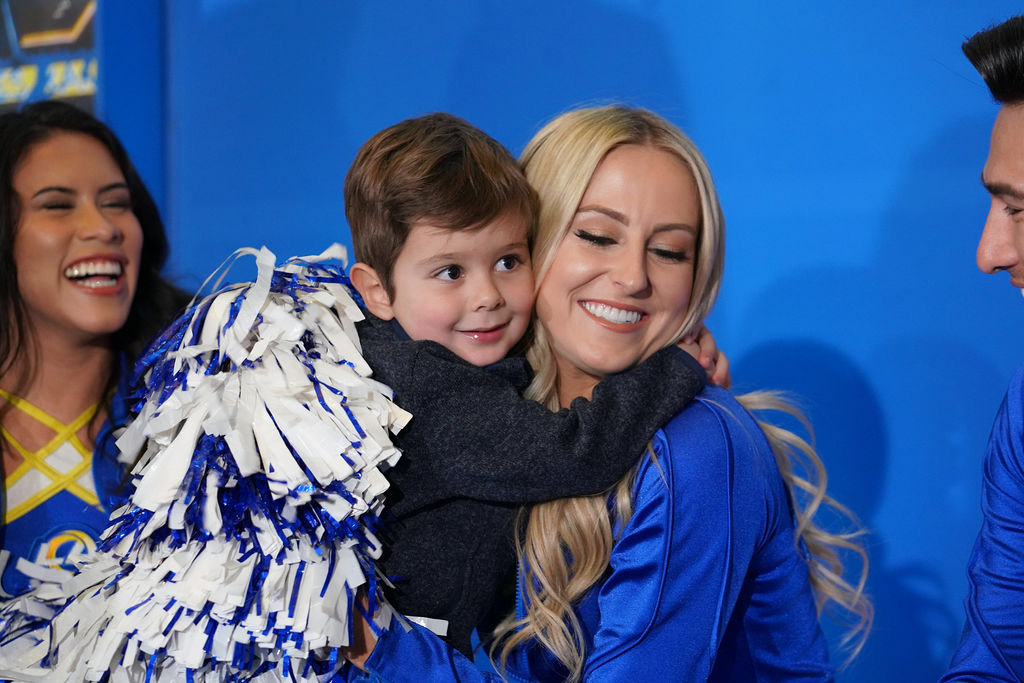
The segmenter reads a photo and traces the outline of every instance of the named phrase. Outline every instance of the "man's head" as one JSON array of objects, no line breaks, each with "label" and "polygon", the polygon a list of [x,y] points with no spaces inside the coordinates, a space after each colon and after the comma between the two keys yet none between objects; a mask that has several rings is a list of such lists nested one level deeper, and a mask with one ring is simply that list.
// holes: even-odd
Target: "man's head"
[{"label": "man's head", "polygon": [[395,319],[413,339],[434,340],[473,364],[484,365],[500,360],[518,342],[528,327],[533,305],[533,279],[530,256],[538,200],[514,158],[499,143],[460,118],[439,113],[404,121],[375,135],[360,149],[345,182],[346,210],[358,262],[352,267],[351,278],[371,313],[385,320]]},{"label": "man's head", "polygon": [[977,265],[985,273],[1008,271],[1012,286],[1024,289],[1024,14],[973,35],[962,46],[964,53],[982,76],[996,101],[1002,105],[993,127],[989,155],[982,173],[982,181],[992,196],[991,206],[977,250]]}]

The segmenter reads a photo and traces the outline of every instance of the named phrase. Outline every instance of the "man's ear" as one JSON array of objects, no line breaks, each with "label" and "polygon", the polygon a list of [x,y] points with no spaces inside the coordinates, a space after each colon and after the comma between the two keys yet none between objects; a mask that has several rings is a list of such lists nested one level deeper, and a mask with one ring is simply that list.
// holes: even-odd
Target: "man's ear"
[{"label": "man's ear", "polygon": [[365,263],[357,262],[351,267],[349,276],[354,286],[361,295],[368,310],[377,317],[383,320],[390,320],[394,318],[391,299],[376,270]]}]

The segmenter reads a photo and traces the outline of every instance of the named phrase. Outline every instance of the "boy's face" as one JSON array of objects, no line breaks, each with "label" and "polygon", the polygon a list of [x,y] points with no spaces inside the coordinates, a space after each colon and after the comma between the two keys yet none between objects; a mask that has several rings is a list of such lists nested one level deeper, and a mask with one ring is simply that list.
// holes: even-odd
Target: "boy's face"
[{"label": "boy's face", "polygon": [[502,216],[477,229],[455,231],[434,226],[426,222],[414,223],[393,267],[394,295],[389,303],[391,312],[412,339],[436,341],[473,365],[484,366],[502,359],[526,332],[532,314],[534,287],[526,225],[516,215]]}]

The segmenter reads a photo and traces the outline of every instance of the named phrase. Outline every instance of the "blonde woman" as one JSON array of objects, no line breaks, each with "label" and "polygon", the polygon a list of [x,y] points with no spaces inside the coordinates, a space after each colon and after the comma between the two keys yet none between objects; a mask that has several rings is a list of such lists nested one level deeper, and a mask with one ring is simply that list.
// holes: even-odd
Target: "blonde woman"
[{"label": "blonde woman", "polygon": [[[851,638],[861,641],[871,623],[871,606],[862,593],[867,559],[850,535],[831,535],[816,527],[811,518],[826,498],[820,461],[809,447],[789,432],[758,422],[746,409],[788,408],[768,393],[737,397],[711,386],[657,434],[631,473],[606,495],[565,499],[535,506],[525,516],[519,544],[520,571],[516,613],[499,631],[498,663],[508,680],[572,681],[831,680],[832,670],[817,616],[830,600],[852,615]],[[601,378],[628,368],[699,327],[717,296],[723,265],[724,223],[708,169],[697,148],[676,127],[652,113],[620,106],[574,110],[555,119],[537,134],[523,154],[524,170],[541,197],[539,236],[534,248],[537,288],[535,341],[528,356],[537,374],[529,392],[554,410],[590,393]],[[352,657],[369,681],[485,680],[489,678],[424,630],[385,630],[368,658]],[[837,549],[861,556],[859,579],[846,581]]]}]

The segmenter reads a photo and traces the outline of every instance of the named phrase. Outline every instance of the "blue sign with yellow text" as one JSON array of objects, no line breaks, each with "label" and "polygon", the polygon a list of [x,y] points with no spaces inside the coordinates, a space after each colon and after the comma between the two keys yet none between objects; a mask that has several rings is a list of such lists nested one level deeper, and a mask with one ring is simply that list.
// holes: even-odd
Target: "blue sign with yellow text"
[{"label": "blue sign with yellow text", "polygon": [[94,30],[98,0],[0,0],[0,111],[15,109],[25,102],[46,99],[64,99],[89,111],[93,110],[97,88],[98,62],[95,49]]}]

